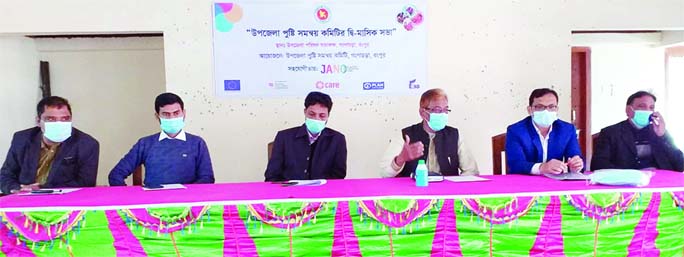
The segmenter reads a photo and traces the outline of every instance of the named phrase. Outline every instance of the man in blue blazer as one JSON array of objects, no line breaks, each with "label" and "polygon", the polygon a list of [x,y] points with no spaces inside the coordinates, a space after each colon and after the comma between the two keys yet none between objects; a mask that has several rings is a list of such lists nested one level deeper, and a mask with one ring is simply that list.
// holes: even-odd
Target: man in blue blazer
[{"label": "man in blue blazer", "polygon": [[4,194],[35,190],[41,188],[68,187],[92,187],[96,185],[99,154],[99,143],[91,136],[72,127],[72,120],[71,107],[66,99],[54,95],[43,99],[37,104],[37,126],[32,128],[16,132],[13,137],[9,151],[0,171],[0,188]]},{"label": "man in blue blazer", "polygon": [[534,89],[529,98],[529,105],[526,110],[531,115],[507,128],[506,143],[505,147],[507,164],[511,174],[558,174],[569,171],[578,172],[584,168],[584,162],[580,154],[580,150],[574,125],[557,118],[558,102],[558,95],[554,90],[546,88]]},{"label": "man in blue blazer", "polygon": [[265,173],[265,181],[275,181],[317,179],[345,179],[347,166],[346,164],[347,156],[346,140],[343,134],[326,126],[333,103],[329,95],[319,92],[312,92],[307,95],[304,104],[305,121],[303,125],[279,131],[276,136],[273,144],[272,155],[268,163]]}]

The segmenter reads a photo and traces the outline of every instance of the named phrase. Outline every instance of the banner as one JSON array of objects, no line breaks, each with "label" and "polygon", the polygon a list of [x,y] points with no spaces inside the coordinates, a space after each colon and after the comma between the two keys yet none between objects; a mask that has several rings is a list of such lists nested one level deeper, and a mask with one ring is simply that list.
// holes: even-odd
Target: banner
[{"label": "banner", "polygon": [[306,1],[214,2],[213,34],[215,87],[217,96],[229,97],[242,96],[256,97],[267,96],[304,96],[311,91],[320,91],[334,95],[354,96],[367,95],[414,95],[426,90],[426,36],[427,26],[426,1],[393,1],[315,2]]}]

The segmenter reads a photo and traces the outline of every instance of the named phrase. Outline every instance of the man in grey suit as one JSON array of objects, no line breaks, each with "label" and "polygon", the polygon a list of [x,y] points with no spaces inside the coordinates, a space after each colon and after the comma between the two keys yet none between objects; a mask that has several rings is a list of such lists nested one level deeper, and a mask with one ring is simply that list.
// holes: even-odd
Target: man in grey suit
[{"label": "man in grey suit", "polygon": [[97,174],[99,153],[99,143],[91,136],[72,127],[72,118],[71,107],[66,99],[54,95],[43,99],[37,104],[37,126],[14,133],[11,145],[4,163],[0,169],[0,190],[5,194],[36,190],[40,188],[73,187],[95,187]]}]

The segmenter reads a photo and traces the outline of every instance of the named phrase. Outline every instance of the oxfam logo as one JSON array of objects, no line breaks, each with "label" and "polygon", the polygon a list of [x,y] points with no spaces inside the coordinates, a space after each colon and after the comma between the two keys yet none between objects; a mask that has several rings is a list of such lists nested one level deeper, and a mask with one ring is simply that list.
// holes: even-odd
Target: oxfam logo
[{"label": "oxfam logo", "polygon": [[232,3],[214,3],[215,10],[214,17],[214,23],[217,31],[222,32],[227,32],[231,31],[235,23],[237,23],[242,18],[243,14],[243,10],[239,5]]}]

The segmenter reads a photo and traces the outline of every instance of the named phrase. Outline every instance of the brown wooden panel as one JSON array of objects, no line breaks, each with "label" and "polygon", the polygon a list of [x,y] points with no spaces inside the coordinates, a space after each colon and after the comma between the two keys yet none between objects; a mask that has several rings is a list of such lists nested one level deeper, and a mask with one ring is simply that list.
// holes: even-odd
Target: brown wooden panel
[{"label": "brown wooden panel", "polygon": [[[492,137],[492,149],[493,171],[493,175],[500,175],[504,174],[503,171],[501,153],[505,151],[506,132],[502,134],[496,135]],[[506,166],[506,172],[508,169],[507,164]]]}]

